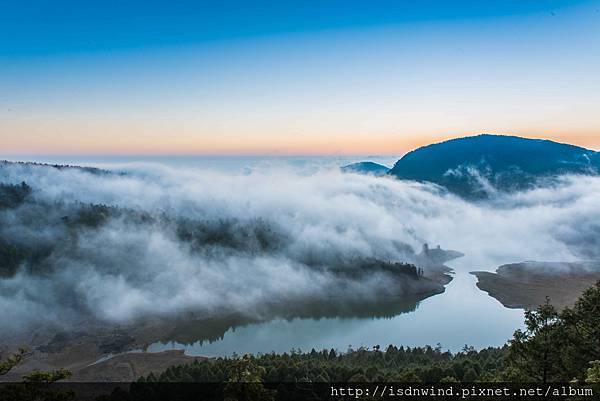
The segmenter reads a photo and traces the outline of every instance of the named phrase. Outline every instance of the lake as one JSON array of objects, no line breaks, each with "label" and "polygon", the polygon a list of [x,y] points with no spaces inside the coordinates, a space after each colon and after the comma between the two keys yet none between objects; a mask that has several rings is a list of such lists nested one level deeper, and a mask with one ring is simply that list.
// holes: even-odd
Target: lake
[{"label": "lake", "polygon": [[363,346],[370,347],[378,344],[384,347],[390,344],[408,346],[441,345],[444,350],[459,351],[465,344],[479,349],[491,346],[501,346],[510,338],[515,330],[523,327],[523,311],[506,308],[475,286],[476,278],[468,272],[480,269],[469,264],[468,255],[449,264],[455,271],[454,279],[446,288],[446,292],[426,299],[417,304],[416,310],[391,317],[349,318],[342,317],[313,319],[309,318],[279,319],[229,329],[219,341],[201,341],[191,344],[172,342],[152,344],[147,350],[153,352],[174,349],[184,349],[188,355],[217,356],[227,356],[233,353],[242,354],[249,353],[288,352],[293,349],[307,351],[333,348],[342,351]]}]

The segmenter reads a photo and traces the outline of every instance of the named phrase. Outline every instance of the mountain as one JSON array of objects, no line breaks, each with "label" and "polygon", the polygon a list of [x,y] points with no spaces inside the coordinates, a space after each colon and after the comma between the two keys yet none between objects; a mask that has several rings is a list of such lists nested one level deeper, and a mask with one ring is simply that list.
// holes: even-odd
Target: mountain
[{"label": "mountain", "polygon": [[[4,160],[0,160],[0,169],[12,167],[19,166],[25,169],[34,168],[51,168],[59,170],[76,170],[93,174],[98,175],[103,175],[114,174],[113,172],[106,170],[94,167],[85,167],[60,164],[51,164],[34,162],[12,161]],[[123,172],[118,174],[123,175]]]},{"label": "mountain", "polygon": [[467,198],[483,198],[497,191],[513,191],[531,188],[542,180],[551,178],[563,174],[597,174],[600,170],[600,153],[580,147],[546,140],[530,139],[520,137],[483,134],[476,136],[455,139],[422,147],[410,152],[397,161],[389,174],[402,179],[431,182],[445,187],[450,191]]},{"label": "mountain", "polygon": [[389,167],[369,161],[359,162],[351,164],[341,167],[342,172],[351,173],[368,174],[376,176],[382,176],[386,174],[390,171]]}]

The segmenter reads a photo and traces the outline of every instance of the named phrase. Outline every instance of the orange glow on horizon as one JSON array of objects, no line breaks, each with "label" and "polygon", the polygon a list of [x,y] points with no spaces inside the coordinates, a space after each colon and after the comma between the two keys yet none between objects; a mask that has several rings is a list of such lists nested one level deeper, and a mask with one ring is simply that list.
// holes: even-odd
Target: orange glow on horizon
[{"label": "orange glow on horizon", "polygon": [[[508,123],[473,121],[453,121],[447,125],[427,116],[418,116],[402,121],[387,119],[373,121],[359,126],[360,120],[327,115],[307,121],[284,121],[268,119],[251,123],[239,118],[224,119],[216,121],[206,121],[203,117],[174,119],[148,116],[124,120],[110,115],[102,119],[87,115],[42,115],[21,115],[5,122],[0,131],[1,155],[181,155],[271,155],[275,156],[314,155],[385,155],[398,156],[422,146],[454,138],[487,133],[510,135],[551,140],[585,147],[589,149],[600,150],[600,134],[592,128],[594,122],[587,122],[576,127],[567,127],[568,123],[558,121],[548,122],[553,128],[513,122],[514,129],[510,129]],[[465,129],[471,123],[480,129]]]},{"label": "orange glow on horizon", "polygon": [[[313,136],[249,137],[210,138],[202,137],[197,138],[189,137],[128,137],[117,139],[112,137],[112,141],[105,138],[91,137],[78,139],[63,137],[60,141],[52,137],[39,137],[34,140],[4,138],[2,155],[173,155],[208,155],[239,156],[260,155],[287,156],[304,155],[308,156],[345,155],[401,155],[422,146],[460,137],[476,135],[484,132],[458,132],[441,135],[423,134],[413,136],[397,135],[355,135],[351,136],[325,135],[318,137]],[[576,145],[595,150],[600,149],[600,135],[580,134],[560,134],[550,135],[503,132],[497,134],[514,135],[539,139],[546,139]]]}]

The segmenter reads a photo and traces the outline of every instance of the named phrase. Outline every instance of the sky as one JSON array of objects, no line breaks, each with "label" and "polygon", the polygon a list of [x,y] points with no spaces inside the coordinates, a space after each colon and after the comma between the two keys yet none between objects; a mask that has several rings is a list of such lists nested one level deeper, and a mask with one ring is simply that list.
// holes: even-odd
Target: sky
[{"label": "sky", "polygon": [[537,0],[485,1],[263,1],[168,2],[148,1],[0,1],[0,155],[161,155],[398,155],[422,145],[454,137],[485,133],[507,134],[550,139],[600,150],[600,1]]}]

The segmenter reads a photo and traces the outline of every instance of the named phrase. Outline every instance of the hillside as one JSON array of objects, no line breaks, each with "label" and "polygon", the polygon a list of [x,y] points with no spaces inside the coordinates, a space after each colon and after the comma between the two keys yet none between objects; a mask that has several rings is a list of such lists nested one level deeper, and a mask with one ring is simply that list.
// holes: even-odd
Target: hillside
[{"label": "hillside", "polygon": [[368,161],[360,162],[354,163],[341,167],[341,171],[347,173],[351,173],[368,174],[378,176],[382,176],[386,174],[390,171],[389,167],[376,163]]},{"label": "hillside", "polygon": [[445,187],[450,191],[469,198],[481,198],[497,191],[512,191],[530,188],[543,180],[563,174],[597,174],[600,169],[600,156],[597,152],[580,147],[546,140],[529,139],[513,136],[484,135],[455,139],[418,148],[402,157],[388,173],[402,179],[431,182]]}]

